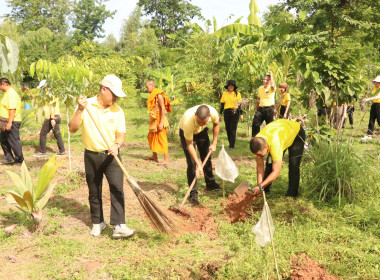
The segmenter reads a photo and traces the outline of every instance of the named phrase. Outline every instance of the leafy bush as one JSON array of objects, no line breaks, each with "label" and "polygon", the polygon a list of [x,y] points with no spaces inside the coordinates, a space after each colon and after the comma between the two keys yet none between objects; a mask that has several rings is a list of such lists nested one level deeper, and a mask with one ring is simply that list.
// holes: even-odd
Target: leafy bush
[{"label": "leafy bush", "polygon": [[358,175],[358,171],[364,163],[364,159],[354,150],[353,144],[349,141],[339,141],[333,138],[321,137],[314,142],[310,151],[312,162],[308,168],[305,168],[306,185],[309,186],[311,194],[318,194],[320,201],[327,201],[338,198],[339,207],[343,199],[347,199],[348,201],[352,201],[355,195],[355,179]]}]

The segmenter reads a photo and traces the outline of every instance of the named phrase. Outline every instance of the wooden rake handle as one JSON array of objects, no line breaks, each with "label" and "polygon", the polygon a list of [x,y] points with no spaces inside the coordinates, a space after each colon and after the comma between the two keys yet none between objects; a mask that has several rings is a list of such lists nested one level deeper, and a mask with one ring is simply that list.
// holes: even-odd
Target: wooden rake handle
[{"label": "wooden rake handle", "polygon": [[[110,149],[112,145],[109,142],[105,137],[99,125],[95,120],[92,114],[88,108],[86,107],[85,109],[86,111],[89,115],[96,127],[101,136],[105,142],[108,148],[109,149]],[[122,170],[127,179],[131,178],[130,177],[127,171],[124,167],[120,160],[117,156],[114,156],[115,159]]]},{"label": "wooden rake handle", "polygon": [[[197,173],[191,184],[187,192],[186,193],[186,194],[179,207],[180,210],[184,205],[190,193],[194,186],[198,176],[197,177]],[[210,156],[212,152],[210,151],[209,151],[206,157],[202,163],[202,168],[203,168]]]}]

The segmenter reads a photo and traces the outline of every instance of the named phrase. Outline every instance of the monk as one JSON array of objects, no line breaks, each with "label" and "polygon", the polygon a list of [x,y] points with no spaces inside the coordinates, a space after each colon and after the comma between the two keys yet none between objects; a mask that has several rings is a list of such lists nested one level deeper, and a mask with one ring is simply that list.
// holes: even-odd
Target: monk
[{"label": "monk", "polygon": [[157,153],[164,154],[164,160],[158,164],[164,165],[169,163],[168,151],[167,128],[170,125],[165,114],[167,112],[171,113],[171,106],[168,97],[165,92],[160,89],[156,88],[154,81],[148,80],[145,85],[147,90],[150,94],[147,101],[147,107],[149,111],[150,116],[150,120],[148,138],[149,145],[153,155],[146,159],[158,162],[158,158]]}]

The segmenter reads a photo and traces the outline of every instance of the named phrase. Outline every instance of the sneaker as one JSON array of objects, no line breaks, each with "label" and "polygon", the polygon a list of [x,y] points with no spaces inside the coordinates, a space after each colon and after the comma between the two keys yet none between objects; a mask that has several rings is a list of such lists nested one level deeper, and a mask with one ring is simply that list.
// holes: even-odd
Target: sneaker
[{"label": "sneaker", "polygon": [[189,201],[192,205],[192,206],[196,206],[200,205],[198,198],[198,196],[196,195],[192,196],[190,196]]},{"label": "sneaker", "polygon": [[125,238],[133,236],[135,233],[135,231],[125,226],[127,225],[124,224],[120,224],[115,226],[113,234],[113,238]]},{"label": "sneaker", "polygon": [[66,153],[64,152],[59,152],[58,151],[57,156],[66,156]]},{"label": "sneaker", "polygon": [[373,138],[371,136],[367,136],[367,135],[361,138],[363,140],[368,140]]},{"label": "sneaker", "polygon": [[206,185],[206,190],[210,191],[219,190],[222,188],[215,182],[212,183],[208,185]]},{"label": "sneaker", "polygon": [[106,224],[103,222],[99,224],[93,224],[92,229],[90,233],[91,236],[99,236],[104,229],[106,228]]},{"label": "sneaker", "polygon": [[1,164],[5,165],[9,165],[14,163],[14,160],[3,159],[1,163]]},{"label": "sneaker", "polygon": [[34,157],[43,158],[41,157],[45,157],[48,155],[46,153],[42,153],[40,152],[36,154],[33,154]]}]

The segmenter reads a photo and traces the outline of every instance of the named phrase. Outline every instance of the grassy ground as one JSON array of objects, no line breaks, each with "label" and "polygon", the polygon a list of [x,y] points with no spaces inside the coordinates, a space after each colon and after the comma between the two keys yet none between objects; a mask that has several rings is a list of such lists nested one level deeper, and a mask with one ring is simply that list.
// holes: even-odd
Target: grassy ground
[{"label": "grassy ground", "polygon": [[[89,237],[90,225],[88,195],[83,172],[83,151],[79,133],[72,136],[73,171],[69,173],[67,161],[58,172],[55,193],[44,212],[45,219],[43,228],[34,230],[32,223],[5,202],[5,193],[13,187],[4,170],[19,171],[17,166],[1,167],[0,206],[0,226],[4,227],[15,223],[20,224],[12,235],[6,235],[2,229],[0,233],[0,279],[205,279],[275,279],[274,263],[270,245],[262,248],[255,243],[255,237],[251,230],[260,217],[261,211],[252,211],[252,216],[243,223],[230,224],[221,206],[224,200],[221,193],[211,193],[204,191],[204,181],[200,180],[200,202],[211,209],[218,226],[218,238],[212,238],[202,233],[188,233],[173,237],[161,234],[152,229],[132,192],[125,185],[127,226],[137,230],[137,235],[127,240],[112,240],[112,229],[108,227],[99,238]],[[275,225],[274,239],[280,273],[285,279],[291,276],[291,259],[298,253],[305,252],[312,258],[326,267],[328,272],[344,279],[379,279],[380,248],[379,213],[379,192],[373,191],[380,181],[379,172],[366,175],[358,170],[358,194],[353,203],[347,203],[340,207],[335,203],[322,203],[306,195],[311,188],[301,181],[301,196],[295,200],[284,197],[287,187],[287,163],[285,163],[280,177],[274,184],[268,200]],[[146,137],[148,129],[146,109],[133,105],[126,107],[127,135],[126,140],[127,146],[122,149],[122,159],[130,173],[146,191],[150,191],[166,207],[179,202],[186,192],[186,163],[178,140],[171,142],[169,146],[171,163],[165,169],[143,159],[150,155]],[[240,174],[234,184],[226,183],[227,194],[232,194],[235,186],[244,181],[255,182],[255,168],[253,158],[249,151],[246,124],[239,123],[237,149],[228,152],[239,168]],[[343,137],[347,139],[353,137],[357,153],[364,155],[369,152],[375,157],[367,159],[364,171],[370,166],[379,167],[379,139],[363,143],[358,136],[363,134],[368,117],[364,116],[363,126],[354,130],[345,129]],[[38,140],[23,141],[25,157],[32,176],[36,177],[40,168],[46,160],[31,157],[38,144]],[[108,223],[110,206],[108,189],[106,185],[103,193],[106,222]],[[51,154],[57,151],[56,142],[49,140]],[[306,153],[303,164],[304,168],[310,168],[310,159]],[[31,134],[39,130],[37,123],[26,130]],[[263,203],[261,198],[255,201],[255,208],[261,208]],[[220,139],[227,143],[226,134],[222,129]],[[371,189],[370,196],[366,195],[365,189]],[[359,109],[356,113],[358,123],[360,116]],[[63,133],[67,139],[67,128]]]}]

